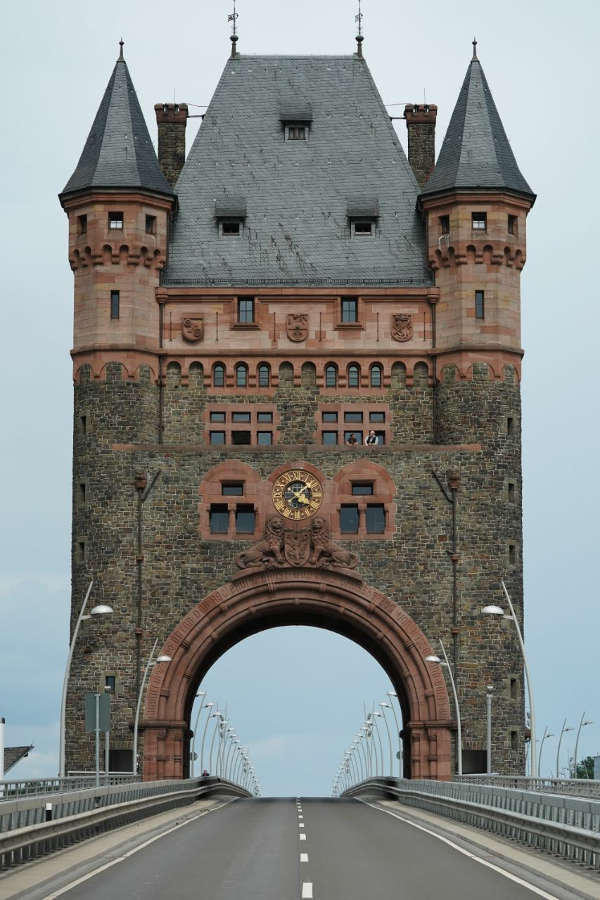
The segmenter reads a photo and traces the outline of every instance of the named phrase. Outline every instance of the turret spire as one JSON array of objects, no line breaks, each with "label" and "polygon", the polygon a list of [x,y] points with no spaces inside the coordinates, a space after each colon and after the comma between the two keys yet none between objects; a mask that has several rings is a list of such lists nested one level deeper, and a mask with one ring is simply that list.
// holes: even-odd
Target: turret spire
[{"label": "turret spire", "polygon": [[119,42],[120,49],[119,54],[119,60],[124,60],[123,48],[124,44],[124,43],[122,36]]},{"label": "turret spire", "polygon": [[230,39],[232,43],[231,52],[231,57],[235,58],[237,51],[237,43],[238,39],[237,28],[237,20],[239,16],[236,9],[236,0],[233,0],[233,12],[228,15],[228,22],[232,22],[232,33]]},{"label": "turret spire", "polygon": [[355,21],[357,24],[357,33],[356,37],[357,45],[357,54],[360,58],[363,55],[362,50],[362,45],[364,38],[362,27],[362,23],[364,16],[362,12],[361,4],[361,0],[358,0],[358,12],[355,17]]},{"label": "turret spire", "polygon": [[473,45],[473,54],[439,154],[436,166],[423,191],[423,195],[458,189],[502,189],[523,194],[531,198],[535,196],[519,169],[476,52],[477,42],[474,38]]}]

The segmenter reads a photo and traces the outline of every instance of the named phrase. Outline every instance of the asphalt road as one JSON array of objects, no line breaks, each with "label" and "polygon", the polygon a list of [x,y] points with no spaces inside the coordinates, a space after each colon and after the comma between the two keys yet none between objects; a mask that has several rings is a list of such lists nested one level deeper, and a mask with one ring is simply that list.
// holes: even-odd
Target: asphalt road
[{"label": "asphalt road", "polygon": [[45,896],[80,900],[255,900],[421,900],[532,900],[537,893],[420,829],[357,801],[317,799],[269,799],[237,800],[224,808],[182,826],[115,864],[99,859],[97,865],[106,867],[72,888]]}]

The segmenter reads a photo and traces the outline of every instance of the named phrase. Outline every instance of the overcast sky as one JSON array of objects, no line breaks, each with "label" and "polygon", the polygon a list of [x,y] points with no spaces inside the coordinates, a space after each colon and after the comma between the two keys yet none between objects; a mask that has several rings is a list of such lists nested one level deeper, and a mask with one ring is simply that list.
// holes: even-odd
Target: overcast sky
[{"label": "overcast sky", "polygon": [[[523,274],[525,575],[527,648],[530,653],[540,735],[546,723],[555,734],[565,718],[574,727],[583,712],[596,723],[583,730],[580,755],[600,753],[598,551],[598,340],[597,336],[598,132],[597,100],[599,4],[590,0],[504,0],[502,6],[470,0],[410,4],[387,0],[364,0],[365,55],[386,104],[427,101],[438,104],[438,149],[470,59],[473,34],[479,39],[479,55],[521,169],[539,196],[528,225],[528,262]],[[7,718],[7,744],[33,743],[37,750],[12,772],[18,777],[56,774],[59,697],[68,637],[70,527],[72,274],[67,263],[67,222],[56,198],[74,168],[114,64],[120,38],[151,134],[155,136],[153,103],[171,99],[207,105],[229,52],[227,2],[130,0],[103,10],[86,0],[22,0],[4,7],[0,59],[4,101],[0,120],[2,291],[2,425],[0,432],[3,485],[0,524],[0,714]],[[207,675],[206,690],[227,707],[243,742],[249,745],[266,793],[328,793],[340,756],[362,720],[362,703],[381,699],[389,686],[385,674],[361,649],[334,634],[301,628],[262,633],[230,650]],[[240,53],[353,53],[355,0],[288,2],[238,0]],[[545,745],[543,771],[553,768],[556,738]],[[573,747],[573,733],[566,734],[561,769]],[[398,122],[400,138],[406,147],[404,122]]]}]

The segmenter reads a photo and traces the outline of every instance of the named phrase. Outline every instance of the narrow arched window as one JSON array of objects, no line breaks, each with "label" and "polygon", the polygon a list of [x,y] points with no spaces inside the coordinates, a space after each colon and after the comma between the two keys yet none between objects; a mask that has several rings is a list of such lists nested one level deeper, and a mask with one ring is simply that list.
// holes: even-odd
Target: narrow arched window
[{"label": "narrow arched window", "polygon": [[370,374],[370,386],[378,388],[382,386],[382,368],[380,364],[375,364],[371,367]]},{"label": "narrow arched window", "polygon": [[337,367],[333,364],[328,364],[325,368],[325,387],[337,387]]},{"label": "narrow arched window", "polygon": [[270,367],[267,363],[263,363],[258,366],[258,387],[270,387]]},{"label": "narrow arched window", "polygon": [[360,383],[360,367],[356,364],[351,364],[348,368],[348,387],[354,388],[358,388]]},{"label": "narrow arched window", "polygon": [[213,368],[213,387],[224,387],[225,383],[225,368],[224,364],[220,363],[216,363]]},{"label": "narrow arched window", "polygon": [[236,387],[247,387],[248,381],[248,368],[245,363],[240,363],[236,365]]}]

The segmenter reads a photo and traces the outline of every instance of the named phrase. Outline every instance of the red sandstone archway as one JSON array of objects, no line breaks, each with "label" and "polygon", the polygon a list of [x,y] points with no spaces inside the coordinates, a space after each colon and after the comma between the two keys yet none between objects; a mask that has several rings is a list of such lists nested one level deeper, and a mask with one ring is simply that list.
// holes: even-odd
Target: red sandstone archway
[{"label": "red sandstone archway", "polygon": [[186,777],[189,748],[189,716],[198,685],[209,668],[226,650],[246,637],[268,628],[283,625],[311,625],[332,630],[357,642],[382,665],[395,687],[403,710],[406,776],[417,778],[449,779],[451,775],[451,722],[448,695],[441,668],[423,662],[433,650],[417,624],[394,602],[356,577],[343,572],[305,568],[287,568],[241,575],[205,597],[185,617],[166,640],[161,651],[173,657],[169,666],[153,668],[146,696],[143,724],[143,771],[145,780]]}]

